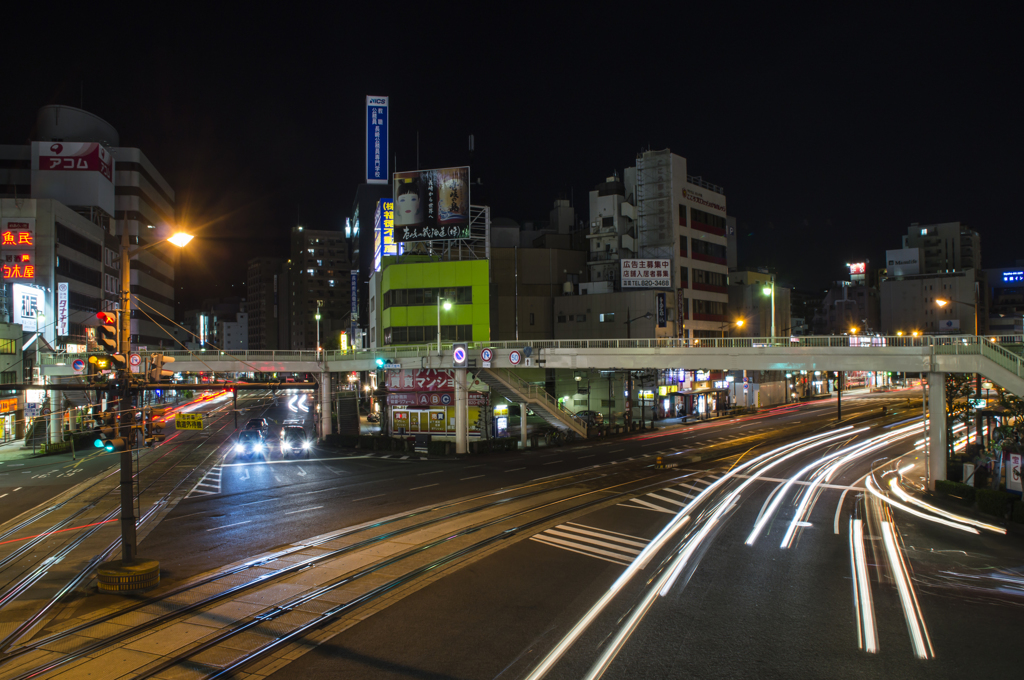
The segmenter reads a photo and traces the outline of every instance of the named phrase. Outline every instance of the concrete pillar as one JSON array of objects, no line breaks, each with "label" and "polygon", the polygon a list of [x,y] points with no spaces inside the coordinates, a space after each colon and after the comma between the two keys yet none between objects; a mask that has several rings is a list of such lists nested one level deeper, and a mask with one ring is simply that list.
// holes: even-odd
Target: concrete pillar
[{"label": "concrete pillar", "polygon": [[525,451],[527,447],[527,412],[528,408],[526,403],[520,403],[521,417],[521,444],[520,446],[521,450]]},{"label": "concrete pillar", "polygon": [[321,392],[319,401],[320,405],[320,439],[324,440],[328,435],[332,434],[331,411],[330,373],[322,372],[320,380],[320,388]]},{"label": "concrete pillar", "polygon": [[59,392],[55,390],[49,390],[49,397],[50,411],[49,419],[50,443],[54,444],[62,441],[62,420],[59,415],[59,410],[61,401]]},{"label": "concrete pillar", "polygon": [[468,454],[468,400],[467,377],[467,369],[458,367],[455,371],[455,416],[456,438],[456,455]]},{"label": "concrete pillar", "polygon": [[945,386],[946,373],[928,373],[929,446],[929,453],[930,475],[928,482],[929,489],[934,490],[936,480],[947,480],[947,436]]},{"label": "concrete pillar", "polygon": [[78,408],[73,408],[69,410],[69,425],[71,434],[77,433],[78,430],[77,425]]}]

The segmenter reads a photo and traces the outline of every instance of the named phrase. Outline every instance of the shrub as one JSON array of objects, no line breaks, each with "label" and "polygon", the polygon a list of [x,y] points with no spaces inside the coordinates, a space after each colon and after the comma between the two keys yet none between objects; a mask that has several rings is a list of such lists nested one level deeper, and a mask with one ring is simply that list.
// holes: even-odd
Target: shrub
[{"label": "shrub", "polygon": [[988,489],[977,489],[976,494],[978,509],[982,512],[1001,518],[1005,518],[1010,506],[1013,496],[1005,492]]},{"label": "shrub", "polygon": [[367,450],[374,450],[375,446],[375,438],[371,435],[358,435],[358,445],[360,449]]},{"label": "shrub", "polygon": [[356,448],[359,443],[359,435],[339,434],[330,434],[325,439],[325,443],[330,446],[333,446],[349,448]]},{"label": "shrub", "polygon": [[454,447],[454,443],[447,441],[440,441],[432,440],[428,446],[428,454],[430,455],[445,456],[450,455]]},{"label": "shrub", "polygon": [[958,482],[946,480],[936,480],[935,485],[935,491],[967,505],[974,505],[976,494],[976,489],[972,486]]},{"label": "shrub", "polygon": [[1011,520],[1016,523],[1024,523],[1024,501],[1014,501],[1011,513]]}]

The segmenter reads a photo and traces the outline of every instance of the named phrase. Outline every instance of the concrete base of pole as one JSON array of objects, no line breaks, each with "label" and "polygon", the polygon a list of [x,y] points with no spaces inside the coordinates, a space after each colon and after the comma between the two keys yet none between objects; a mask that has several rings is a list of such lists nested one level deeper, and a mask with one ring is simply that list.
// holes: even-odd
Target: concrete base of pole
[{"label": "concrete base of pole", "polygon": [[945,384],[946,373],[928,373],[928,406],[929,428],[929,472],[928,489],[935,490],[935,480],[947,480],[947,430]]},{"label": "concrete base of pole", "polygon": [[128,593],[139,592],[151,589],[159,585],[160,577],[159,563],[154,560],[137,559],[130,564],[125,564],[119,560],[107,562],[97,568],[98,588],[99,592],[114,593]]}]

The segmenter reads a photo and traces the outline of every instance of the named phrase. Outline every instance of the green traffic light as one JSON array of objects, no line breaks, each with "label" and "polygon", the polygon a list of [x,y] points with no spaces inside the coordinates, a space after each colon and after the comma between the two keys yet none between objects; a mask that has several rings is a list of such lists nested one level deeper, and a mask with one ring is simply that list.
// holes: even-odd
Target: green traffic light
[{"label": "green traffic light", "polygon": [[380,358],[376,358],[376,363],[378,367],[382,367],[385,363],[384,359]]},{"label": "green traffic light", "polygon": [[114,452],[115,448],[114,449],[114,444],[111,442],[106,442],[104,445],[105,450],[108,452]]},{"label": "green traffic light", "polygon": [[105,447],[105,443],[103,439],[98,439],[94,440],[94,446],[97,448],[103,448]]}]

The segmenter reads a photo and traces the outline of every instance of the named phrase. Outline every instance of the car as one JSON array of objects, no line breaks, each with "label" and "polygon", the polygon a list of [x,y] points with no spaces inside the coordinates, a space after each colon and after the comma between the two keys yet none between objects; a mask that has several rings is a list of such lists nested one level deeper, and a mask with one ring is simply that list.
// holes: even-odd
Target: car
[{"label": "car", "polygon": [[256,429],[247,429],[239,432],[234,448],[234,451],[237,456],[244,456],[248,458],[252,458],[261,455],[265,455],[267,447],[265,438],[260,430]]},{"label": "car", "polygon": [[600,412],[589,410],[576,412],[576,416],[582,418],[590,425],[595,426],[602,425],[604,420],[604,415]]},{"label": "car", "polygon": [[269,424],[266,418],[253,418],[248,420],[243,430],[258,430],[265,436],[269,434]]},{"label": "car", "polygon": [[282,455],[287,455],[293,453],[302,453],[308,457],[312,443],[311,439],[307,436],[304,428],[296,425],[287,425],[281,429],[281,451]]}]

